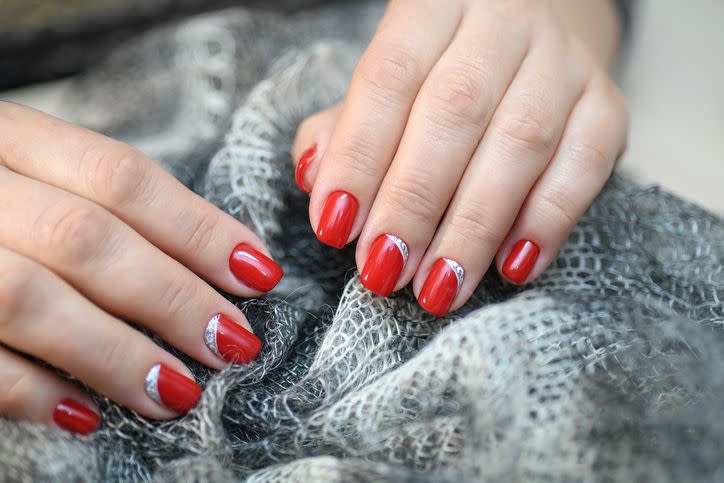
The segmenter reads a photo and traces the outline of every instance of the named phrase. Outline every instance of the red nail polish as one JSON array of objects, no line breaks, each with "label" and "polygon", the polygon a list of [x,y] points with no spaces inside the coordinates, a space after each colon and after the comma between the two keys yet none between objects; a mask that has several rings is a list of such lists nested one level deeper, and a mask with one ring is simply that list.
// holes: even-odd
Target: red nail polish
[{"label": "red nail polish", "polygon": [[526,240],[519,240],[513,247],[508,257],[504,263],[502,269],[502,274],[511,281],[517,284],[524,283],[534,266],[540,253],[540,249],[534,242]]},{"label": "red nail polish", "polygon": [[280,266],[267,256],[247,243],[241,243],[235,247],[231,254],[229,261],[230,270],[240,282],[253,289],[263,292],[268,292],[276,286],[283,276],[284,272]]},{"label": "red nail polish", "polygon": [[363,285],[373,292],[381,296],[386,297],[391,294],[397,283],[408,257],[408,248],[404,241],[393,235],[386,234],[377,238],[373,244],[361,275],[361,281]]},{"label": "red nail polish", "polygon": [[208,322],[205,334],[205,341],[208,347],[218,356],[229,363],[242,364],[248,363],[255,359],[259,353],[261,345],[261,340],[252,333],[223,314],[217,314]]},{"label": "red nail polish", "polygon": [[95,431],[99,427],[101,417],[96,412],[77,402],[71,399],[66,398],[59,402],[56,406],[53,413],[53,421],[60,427],[68,431],[82,435],[87,435]]},{"label": "red nail polish", "polygon": [[344,191],[335,191],[329,196],[324,205],[322,210],[316,236],[322,242],[336,248],[342,248],[347,244],[355,219],[359,206],[358,202],[354,196]]},{"label": "red nail polish", "polygon": [[438,317],[445,315],[449,310],[458,293],[464,278],[464,268],[453,260],[445,258],[440,258],[433,265],[427,277],[423,287],[420,293],[419,302],[422,308]]},{"label": "red nail polish", "polygon": [[154,401],[175,412],[180,413],[185,413],[195,406],[201,394],[201,389],[196,382],[168,367],[163,364],[156,364],[149,372],[146,379],[146,392]]},{"label": "red nail polish", "polygon": [[315,143],[308,149],[304,152],[299,161],[296,167],[295,174],[295,179],[298,186],[300,190],[306,193],[311,191],[305,187],[304,182],[304,175],[306,171],[309,166],[314,160],[316,156],[317,152],[317,144]]}]

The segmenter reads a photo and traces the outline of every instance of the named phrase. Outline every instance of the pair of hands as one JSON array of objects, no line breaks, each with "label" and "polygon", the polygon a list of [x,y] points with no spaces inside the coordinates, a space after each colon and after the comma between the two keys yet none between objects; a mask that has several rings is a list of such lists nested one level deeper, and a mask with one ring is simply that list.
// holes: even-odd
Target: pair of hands
[{"label": "pair of hands", "polygon": [[[517,284],[533,279],[546,268],[580,216],[604,184],[626,139],[626,109],[604,69],[615,47],[615,17],[606,0],[579,5],[573,0],[551,1],[393,0],[351,83],[349,95],[341,105],[311,117],[300,127],[293,154],[299,187],[311,192],[310,221],[321,241],[340,248],[358,236],[357,259],[365,286],[385,296],[411,282],[422,306],[438,316],[465,303],[494,258],[503,276]],[[46,423],[82,434],[93,432],[101,420],[96,407],[86,393],[21,355],[27,354],[69,373],[98,392],[150,418],[167,419],[192,409],[202,392],[183,363],[123,322],[132,319],[208,367],[220,369],[231,363],[246,363],[257,357],[261,344],[242,313],[207,283],[244,298],[270,291],[284,275],[252,232],[187,189],[140,152],[118,142],[23,107],[0,102],[0,211],[4,216],[0,232],[0,415]]]}]

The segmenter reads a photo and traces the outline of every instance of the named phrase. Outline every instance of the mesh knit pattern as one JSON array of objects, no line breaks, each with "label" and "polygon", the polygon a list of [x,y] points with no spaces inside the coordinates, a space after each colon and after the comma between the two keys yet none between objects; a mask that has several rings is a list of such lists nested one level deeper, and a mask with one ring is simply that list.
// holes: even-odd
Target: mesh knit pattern
[{"label": "mesh knit pattern", "polygon": [[100,431],[85,439],[29,424],[0,419],[0,473],[8,480],[273,482],[277,481],[723,481],[724,341],[724,222],[706,211],[654,188],[643,188],[615,175],[574,231],[556,261],[538,280],[522,288],[504,283],[494,270],[488,273],[466,307],[441,320],[422,312],[408,288],[384,300],[362,287],[354,270],[353,247],[338,251],[320,246],[308,225],[307,197],[294,188],[290,148],[296,128],[305,117],[339,100],[345,93],[352,70],[382,12],[381,5],[356,4],[286,15],[233,9],[164,27],[122,48],[68,89],[66,117],[140,147],[199,193],[255,230],[288,272],[282,283],[263,300],[236,300],[264,342],[259,359],[249,365],[213,372],[179,354],[206,388],[197,407],[176,421],[150,421],[97,396],[104,418]]}]

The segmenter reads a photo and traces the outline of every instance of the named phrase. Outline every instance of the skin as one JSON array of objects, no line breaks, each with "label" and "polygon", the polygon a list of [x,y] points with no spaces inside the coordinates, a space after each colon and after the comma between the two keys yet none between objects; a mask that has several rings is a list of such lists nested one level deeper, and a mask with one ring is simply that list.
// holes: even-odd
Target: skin
[{"label": "skin", "polygon": [[172,345],[209,367],[220,369],[228,366],[204,344],[203,333],[211,316],[223,312],[251,332],[249,323],[237,308],[212,288],[206,281],[242,298],[261,295],[238,281],[229,270],[228,257],[237,243],[245,242],[268,254],[258,238],[246,227],[189,190],[142,153],[119,142],[21,106],[0,101],[0,213],[4,213],[0,231],[0,343],[0,390],[0,415],[52,424],[53,407],[63,398],[71,398],[97,411],[90,398],[76,387],[6,348],[34,356],[67,372],[96,391],[149,418],[164,419],[178,416],[149,399],[143,385],[148,370],[158,362],[194,379],[183,363],[121,320],[132,320],[156,333]]},{"label": "skin", "polygon": [[309,214],[312,228],[316,230],[324,202],[332,191],[345,190],[357,198],[360,206],[349,241],[357,238],[356,261],[360,270],[364,267],[372,244],[380,234],[391,233],[406,241],[410,254],[395,291],[412,282],[417,297],[434,262],[443,256],[454,259],[465,268],[465,279],[450,309],[455,310],[466,302],[491,264],[500,270],[516,240],[533,240],[542,251],[525,283],[538,277],[555,257],[570,232],[606,182],[627,141],[628,115],[624,99],[606,72],[616,53],[619,35],[616,13],[609,0],[486,0],[393,0],[354,73],[347,96],[339,105],[311,116],[300,126],[292,153],[297,160],[310,145],[317,144],[317,156],[304,173],[304,186],[311,191]]},{"label": "skin", "polygon": [[[350,241],[358,236],[357,263],[362,268],[374,239],[381,233],[395,233],[407,240],[411,255],[396,289],[412,282],[417,295],[434,260],[453,255],[466,269],[465,281],[451,309],[462,306],[496,256],[498,269],[516,239],[534,239],[543,251],[529,279],[538,276],[554,257],[565,238],[605,182],[626,142],[627,116],[624,101],[605,72],[615,53],[619,28],[608,0],[498,0],[392,0],[378,31],[359,64],[344,102],[303,122],[294,147],[295,160],[314,142],[319,145],[319,157],[306,172],[305,185],[311,188],[310,221],[315,230],[323,202],[334,189],[352,192],[361,203]],[[190,191],[143,154],[126,145],[27,108],[0,101],[0,213],[4,214],[0,230],[0,415],[53,425],[52,412],[59,400],[69,397],[97,411],[91,399],[80,389],[19,354],[29,354],[67,372],[96,391],[149,418],[163,419],[178,416],[149,399],[142,384],[149,367],[160,362],[191,378],[184,364],[123,321],[127,319],[147,328],[208,367],[226,367],[203,343],[203,331],[212,314],[224,313],[251,331],[243,314],[208,284],[245,298],[261,294],[238,282],[228,269],[228,254],[243,241],[268,254],[253,232]]]}]

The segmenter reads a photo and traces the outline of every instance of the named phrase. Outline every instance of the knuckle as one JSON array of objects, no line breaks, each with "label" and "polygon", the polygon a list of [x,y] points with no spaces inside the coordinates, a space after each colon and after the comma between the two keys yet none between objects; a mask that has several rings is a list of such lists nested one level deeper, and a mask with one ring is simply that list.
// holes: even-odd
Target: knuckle
[{"label": "knuckle", "polygon": [[543,191],[537,202],[540,219],[546,219],[551,220],[554,226],[561,226],[572,229],[576,225],[578,217],[574,212],[575,205],[565,191],[558,189],[549,189]]},{"label": "knuckle", "polygon": [[111,217],[101,210],[91,206],[80,206],[75,203],[63,203],[47,208],[39,218],[37,226],[39,233],[38,239],[42,247],[52,251],[54,255],[64,262],[74,264],[82,264],[100,252],[103,247],[107,244],[111,228]]},{"label": "knuckle", "polygon": [[481,68],[475,62],[467,61],[458,61],[458,65],[441,74],[431,82],[431,95],[434,110],[444,116],[453,125],[470,125],[479,126],[483,124],[486,118],[491,92],[485,86],[489,84],[485,82],[486,76]]},{"label": "knuckle", "polygon": [[527,112],[518,113],[505,116],[498,128],[498,132],[501,137],[503,142],[511,148],[517,151],[531,152],[538,155],[544,155],[552,152],[555,147],[557,140],[557,132],[553,122],[544,119],[547,117],[528,108]]},{"label": "knuckle", "polygon": [[34,396],[37,383],[31,372],[25,371],[14,371],[16,370],[5,373],[3,378],[8,378],[3,381],[4,390],[0,390],[0,411],[6,415],[18,417],[25,413],[28,407],[28,403]]},{"label": "knuckle", "polygon": [[29,301],[34,292],[34,284],[36,276],[36,270],[34,270],[31,263],[24,260],[19,259],[6,262],[2,264],[2,271],[0,271],[0,327],[4,324],[10,324],[19,319],[28,309]]},{"label": "knuckle", "polygon": [[200,253],[206,250],[210,245],[218,228],[221,223],[221,218],[218,213],[212,211],[207,213],[202,213],[193,218],[193,222],[187,230],[188,235],[185,243],[186,253]]},{"label": "knuckle", "polygon": [[84,150],[81,165],[87,167],[88,184],[95,197],[108,206],[115,207],[121,207],[132,203],[143,197],[150,183],[149,176],[148,162],[140,155],[129,149],[110,149],[92,144]]},{"label": "knuckle", "polygon": [[493,220],[495,219],[489,209],[476,202],[469,201],[461,204],[455,211],[450,222],[450,227],[457,237],[461,237],[464,241],[476,244],[485,244],[492,243],[498,246],[503,238],[502,232]]},{"label": "knuckle", "polygon": [[593,169],[596,173],[607,173],[612,169],[614,162],[613,156],[610,154],[608,149],[602,145],[600,141],[594,140],[593,136],[583,136],[571,144],[570,150],[572,159],[578,159],[580,163],[584,165],[581,169],[589,170]]},{"label": "knuckle", "polygon": [[385,45],[373,49],[364,56],[359,67],[359,75],[366,85],[371,88],[388,102],[395,99],[407,98],[415,94],[420,76],[421,68],[420,61],[407,48],[391,45]]},{"label": "knuckle", "polygon": [[100,357],[97,363],[97,369],[95,372],[103,377],[106,377],[124,373],[126,368],[128,367],[129,361],[134,360],[129,353],[129,345],[124,337],[117,335],[104,341],[99,351]]},{"label": "knuckle", "polygon": [[182,320],[190,305],[196,306],[200,301],[199,294],[198,285],[192,277],[185,277],[182,279],[172,281],[165,291],[162,297],[163,305],[166,309],[169,321],[175,321]]},{"label": "knuckle", "polygon": [[385,207],[398,217],[400,213],[405,213],[405,219],[410,217],[415,221],[420,222],[426,225],[437,225],[442,211],[443,202],[434,196],[435,190],[433,184],[425,181],[422,177],[415,180],[399,180],[391,185],[388,193],[386,197]]},{"label": "knuckle", "polygon": [[344,145],[333,156],[332,162],[348,172],[348,174],[351,178],[360,177],[370,179],[376,179],[380,177],[382,168],[379,161],[372,154],[373,150],[370,141],[363,140],[361,135],[354,134],[348,137]]}]

